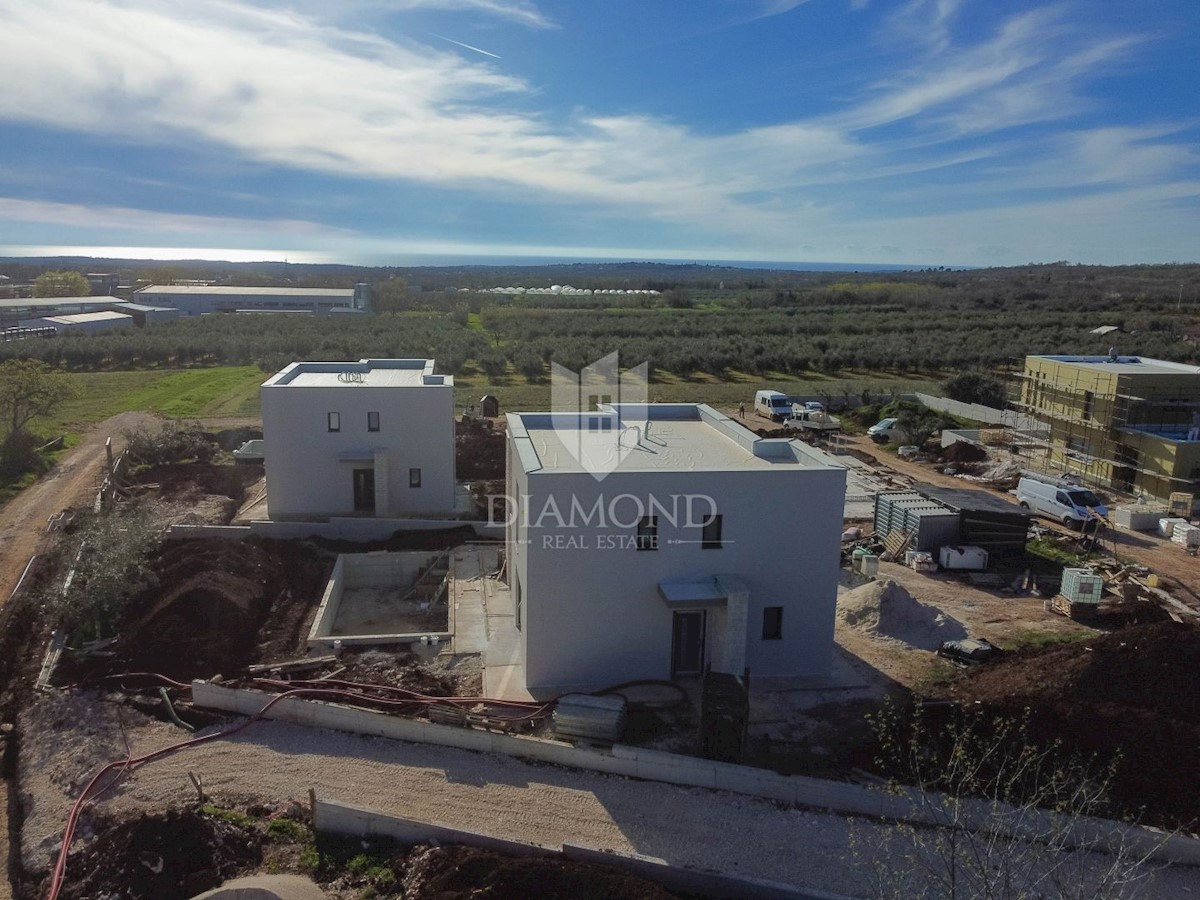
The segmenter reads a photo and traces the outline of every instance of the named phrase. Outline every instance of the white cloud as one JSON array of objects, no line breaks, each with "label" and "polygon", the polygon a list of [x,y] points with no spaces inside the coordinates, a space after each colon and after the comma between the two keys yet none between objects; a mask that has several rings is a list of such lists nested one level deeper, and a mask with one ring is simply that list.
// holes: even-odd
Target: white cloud
[{"label": "white cloud", "polygon": [[7,197],[0,197],[0,220],[14,223],[55,225],[71,228],[83,225],[99,230],[159,234],[167,237],[192,235],[247,234],[273,233],[288,236],[339,237],[351,234],[347,230],[334,228],[307,221],[291,219],[260,220],[170,213],[125,207],[97,206]]},{"label": "white cloud", "polygon": [[535,28],[554,28],[554,23],[530,0],[250,0],[262,6],[288,9],[307,15],[330,19],[342,19],[364,12],[378,12],[389,13],[422,10],[480,13]]}]

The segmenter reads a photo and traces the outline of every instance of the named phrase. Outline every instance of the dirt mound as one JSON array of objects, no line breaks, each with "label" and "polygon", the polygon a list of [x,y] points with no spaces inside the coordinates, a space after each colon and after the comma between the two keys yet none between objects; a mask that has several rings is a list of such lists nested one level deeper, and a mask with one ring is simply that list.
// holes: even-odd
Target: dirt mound
[{"label": "dirt mound", "polygon": [[243,499],[247,487],[262,477],[255,467],[198,463],[155,465],[138,471],[131,479],[131,483],[143,486],[157,485],[155,489],[162,498],[176,499],[202,495],[218,495],[239,501]]},{"label": "dirt mound", "polygon": [[1001,666],[982,668],[957,686],[956,693],[987,703],[1023,702],[1121,705],[1200,725],[1200,628],[1168,622],[1132,626],[1113,633],[1013,658]]},{"label": "dirt mound", "polygon": [[964,463],[985,461],[989,458],[985,449],[973,443],[966,441],[958,440],[939,451],[938,458],[944,462],[960,462]]},{"label": "dirt mound", "polygon": [[996,664],[970,671],[938,692],[1000,717],[1021,718],[1028,709],[1031,736],[1043,744],[1060,742],[1063,753],[1094,760],[1099,768],[1115,761],[1116,773],[1109,790],[1117,812],[1162,825],[1192,827],[1200,817],[1200,795],[1181,786],[1200,784],[1200,628],[1168,622],[1126,627],[1110,634],[1041,651],[1012,655]]},{"label": "dirt mound", "polygon": [[505,433],[503,429],[493,428],[493,421],[486,419],[466,418],[456,422],[456,474],[458,479],[466,481],[504,479],[506,462]]},{"label": "dirt mound", "polygon": [[346,666],[346,671],[337,676],[339,680],[353,681],[399,687],[432,696],[446,697],[456,695],[458,686],[455,678],[447,673],[434,671],[410,653],[390,653],[379,651],[367,651],[359,653],[344,653],[338,664]]},{"label": "dirt mound", "polygon": [[759,428],[754,430],[757,435],[763,438],[771,439],[778,438],[789,438],[796,437],[797,433],[793,430],[786,428],[779,428],[771,429]]},{"label": "dirt mound", "polygon": [[914,599],[903,586],[889,579],[882,579],[848,591],[838,601],[838,617],[848,626],[870,635],[892,638],[925,650],[934,650],[944,641],[962,638],[967,634],[962,624],[933,607]]},{"label": "dirt mound", "polygon": [[523,897],[537,897],[541,900],[606,900],[619,897],[628,900],[669,900],[675,896],[654,882],[597,865],[547,858],[526,857],[516,858],[462,846],[430,847],[420,846],[411,851],[403,881],[404,897],[410,900],[455,900],[468,897],[477,900]]},{"label": "dirt mound", "polygon": [[261,848],[256,838],[228,822],[187,811],[172,811],[160,816],[145,816],[104,829],[96,841],[71,856],[68,869],[68,882],[60,895],[64,898],[87,900],[105,897],[153,900],[185,900],[210,889],[261,861]]},{"label": "dirt mound", "polygon": [[157,672],[177,678],[206,677],[238,671],[254,659],[258,632],[278,595],[286,588],[281,562],[252,541],[198,540],[167,544],[155,567],[159,585],[134,602],[121,629],[117,650],[121,660],[133,670]]}]

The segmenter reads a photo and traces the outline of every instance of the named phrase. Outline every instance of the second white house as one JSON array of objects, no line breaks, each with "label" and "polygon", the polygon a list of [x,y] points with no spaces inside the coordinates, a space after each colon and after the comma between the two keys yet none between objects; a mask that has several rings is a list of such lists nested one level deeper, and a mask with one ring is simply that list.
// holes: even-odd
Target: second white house
[{"label": "second white house", "polygon": [[453,510],[455,501],[455,450],[453,377],[435,374],[433,359],[367,359],[356,362],[295,362],[261,385],[268,511],[273,519],[360,515],[390,518],[445,514]]}]

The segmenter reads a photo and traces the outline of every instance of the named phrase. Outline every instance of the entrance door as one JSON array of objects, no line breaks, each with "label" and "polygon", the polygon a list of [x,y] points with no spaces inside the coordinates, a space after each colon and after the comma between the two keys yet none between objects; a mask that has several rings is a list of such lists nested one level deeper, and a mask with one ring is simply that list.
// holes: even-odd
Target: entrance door
[{"label": "entrance door", "polygon": [[353,469],[354,511],[371,512],[375,511],[375,476],[374,469]]},{"label": "entrance door", "polygon": [[704,640],[706,617],[706,611],[673,612],[672,668],[672,675],[698,675],[703,671],[704,657]]}]

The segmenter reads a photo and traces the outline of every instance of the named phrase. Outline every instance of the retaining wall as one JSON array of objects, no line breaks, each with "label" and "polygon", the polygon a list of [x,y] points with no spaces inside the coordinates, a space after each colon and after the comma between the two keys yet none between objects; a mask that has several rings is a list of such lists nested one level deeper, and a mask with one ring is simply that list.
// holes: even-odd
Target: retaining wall
[{"label": "retaining wall", "polygon": [[[481,752],[489,752],[558,765],[680,785],[710,788],[839,813],[987,831],[1031,839],[1051,831],[1061,836],[1065,828],[1051,814],[1019,810],[980,801],[955,804],[942,795],[905,788],[893,792],[799,775],[786,776],[767,770],[616,744],[610,752],[570,745],[560,742],[424,722],[318,701],[287,698],[274,705],[266,717],[299,724]],[[1076,819],[1064,838],[1066,846],[1113,850],[1131,848],[1151,857],[1188,865],[1200,865],[1200,839],[1098,819]],[[192,698],[197,705],[251,716],[261,710],[273,695],[194,681]]]},{"label": "retaining wall", "polygon": [[510,855],[565,859],[602,865],[636,875],[661,884],[669,890],[726,898],[746,898],[750,900],[842,900],[839,896],[759,879],[734,876],[673,866],[660,859],[640,855],[569,844],[554,847],[499,838],[481,833],[405,817],[390,815],[343,803],[313,797],[313,826],[319,832],[358,836],[371,835],[390,838],[409,845],[432,842],[463,845]]},{"label": "retaining wall", "polygon": [[325,522],[254,521],[244,526],[208,526],[174,525],[168,529],[166,539],[211,538],[243,539],[251,535],[280,539],[301,539],[311,537],[359,542],[389,539],[396,531],[434,531],[460,527],[466,525],[473,529],[477,537],[501,540],[505,535],[505,527],[501,524],[493,525],[481,520],[437,519],[386,519],[349,517],[345,518],[332,518]]}]

